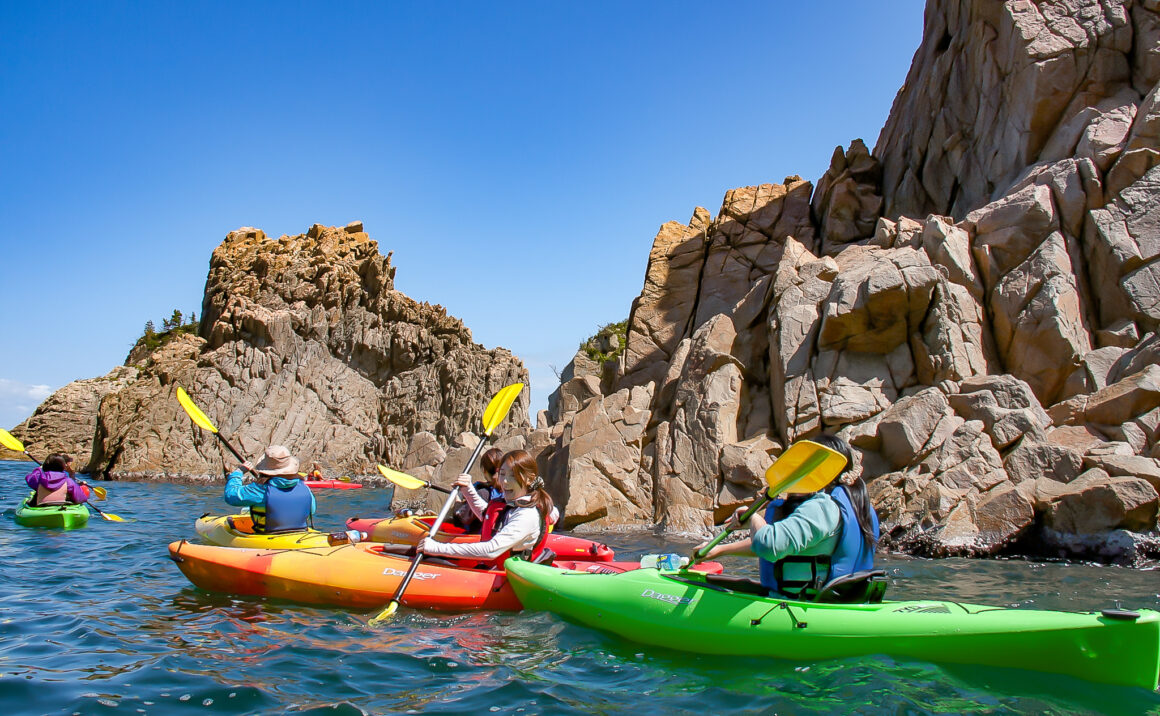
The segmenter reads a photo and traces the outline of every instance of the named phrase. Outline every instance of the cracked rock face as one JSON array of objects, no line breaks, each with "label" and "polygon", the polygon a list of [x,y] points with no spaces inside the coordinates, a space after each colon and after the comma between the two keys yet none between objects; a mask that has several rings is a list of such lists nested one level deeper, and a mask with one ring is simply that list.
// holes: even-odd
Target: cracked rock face
[{"label": "cracked rock face", "polygon": [[[330,470],[372,472],[374,463],[402,464],[413,434],[426,431],[448,446],[460,432],[475,429],[490,398],[506,384],[529,381],[521,362],[503,348],[488,350],[472,342],[470,330],[440,307],[414,301],[393,289],[394,268],[358,223],[342,228],[314,226],[306,234],[270,239],[261,230],[247,228],[230,233],[212,255],[198,336],[181,335],[124,370],[138,373],[104,393],[87,434],[92,453],[83,453],[90,471],[116,475],[176,473],[213,475],[222,468],[222,453],[215,438],[194,428],[173,396],[179,384],[244,455],[259,455],[266,444],[287,444],[300,459],[320,462]],[[526,391],[514,406],[499,433],[528,428]]]},{"label": "cracked rock face", "polygon": [[[884,544],[926,555],[993,554],[1035,542],[1088,555],[1101,537],[1074,532],[1095,529],[1112,544],[1155,525],[1154,462],[1160,455],[1160,405],[1155,398],[1160,296],[1160,174],[1160,4],[1117,0],[930,0],[926,11],[924,38],[873,153],[859,140],[837,150],[815,189],[798,179],[729,191],[716,217],[698,208],[689,224],[666,223],[653,242],[642,294],[634,301],[617,389],[652,385],[649,425],[631,443],[638,462],[634,504],[651,506],[654,524],[671,531],[701,531],[739,505],[783,446],[826,430],[848,439],[883,521]],[[599,402],[612,423],[605,389],[592,381],[561,388],[571,402],[548,431],[557,452],[571,423]],[[1094,465],[1113,472],[1107,480],[1079,477]],[[605,520],[597,500],[586,498],[583,512]],[[629,444],[607,431],[607,451]],[[569,477],[563,469],[553,477],[563,490]],[[627,452],[617,474],[630,472]]]}]

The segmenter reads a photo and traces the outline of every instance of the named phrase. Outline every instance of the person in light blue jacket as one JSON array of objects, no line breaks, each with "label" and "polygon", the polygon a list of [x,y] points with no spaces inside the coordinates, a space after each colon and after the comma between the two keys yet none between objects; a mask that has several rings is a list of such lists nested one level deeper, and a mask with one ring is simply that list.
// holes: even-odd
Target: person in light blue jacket
[{"label": "person in light blue jacket", "polygon": [[252,469],[261,476],[256,482],[247,483],[243,480],[245,471],[251,467],[248,463],[240,465],[228,477],[224,492],[224,500],[232,506],[249,506],[255,533],[273,533],[304,530],[312,525],[312,517],[316,509],[316,501],[310,489],[299,477],[299,462],[284,446],[271,446],[266,449],[263,459]]},{"label": "person in light blue jacket", "polygon": [[[878,519],[860,476],[850,480],[842,481],[850,466],[850,448],[844,441],[834,436],[824,434],[809,439],[846,456],[846,466],[830,484],[818,492],[810,494],[794,494],[772,501],[763,515],[757,514],[750,519],[750,537],[736,542],[717,545],[705,557],[710,560],[728,554],[758,556],[762,584],[774,597],[810,597],[830,580],[873,569],[873,557],[879,535]],[[740,507],[730,519],[730,524],[735,526],[747,507]]]}]

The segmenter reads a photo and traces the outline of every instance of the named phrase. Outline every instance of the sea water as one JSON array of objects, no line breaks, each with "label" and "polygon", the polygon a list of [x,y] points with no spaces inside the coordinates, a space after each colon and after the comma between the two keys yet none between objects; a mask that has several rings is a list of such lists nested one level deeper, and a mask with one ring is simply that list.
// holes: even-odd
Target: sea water
[{"label": "sea water", "polygon": [[[120,524],[93,517],[86,528],[67,532],[20,527],[12,520],[31,463],[0,462],[0,710],[0,714],[161,714],[326,713],[586,714],[881,713],[902,714],[1093,713],[1160,714],[1160,694],[1031,671],[954,666],[876,656],[816,662],[703,656],[645,646],[563,621],[547,613],[477,613],[449,615],[403,608],[386,626],[368,627],[369,613],[207,593],[194,588],[168,558],[167,543],[182,538],[196,539],[192,523],[203,513],[227,514],[220,487],[107,482],[108,500],[96,505],[134,521]],[[879,560],[890,576],[889,599],[925,598],[1033,608],[1089,610],[1115,606],[1160,609],[1160,572],[1091,565],[1000,560],[925,560],[888,555]],[[348,516],[386,516],[390,490],[318,490],[317,528],[338,532]],[[637,533],[601,535],[623,560],[663,552],[688,553],[694,542]],[[726,570],[755,575],[752,560],[727,558]]]}]

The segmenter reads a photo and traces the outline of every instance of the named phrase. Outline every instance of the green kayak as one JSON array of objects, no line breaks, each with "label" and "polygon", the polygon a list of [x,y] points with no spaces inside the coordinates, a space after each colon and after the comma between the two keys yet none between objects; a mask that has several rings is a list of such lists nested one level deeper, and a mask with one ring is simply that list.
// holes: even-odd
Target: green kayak
[{"label": "green kayak", "polygon": [[691,572],[642,569],[613,574],[566,571],[510,558],[505,565],[510,584],[526,609],[550,611],[579,624],[605,630],[639,643],[708,654],[775,657],[798,660],[821,660],[878,654],[929,661],[1021,668],[1065,674],[1097,682],[1157,689],[1160,672],[1160,612],[1115,610],[1088,613],[1002,608],[943,601],[905,601],[868,604],[828,604],[775,599],[741,591],[752,582]]},{"label": "green kayak", "polygon": [[69,529],[84,527],[89,519],[89,510],[84,504],[51,505],[47,506],[32,506],[28,504],[34,493],[30,493],[21,503],[15,513],[15,521],[21,525],[33,527],[58,528]]}]

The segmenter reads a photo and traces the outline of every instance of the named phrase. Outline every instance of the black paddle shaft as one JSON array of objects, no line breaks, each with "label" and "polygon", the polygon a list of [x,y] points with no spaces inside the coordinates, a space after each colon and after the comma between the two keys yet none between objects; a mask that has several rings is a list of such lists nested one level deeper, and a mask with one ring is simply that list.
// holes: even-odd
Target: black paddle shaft
[{"label": "black paddle shaft", "polygon": [[[407,573],[392,598],[390,602],[398,603],[418,568],[424,554],[416,549],[416,554]],[[430,530],[430,535],[434,538],[448,514],[454,502],[454,494],[449,489],[448,497]],[[466,473],[470,471],[483,449],[487,436],[485,435],[477,445],[466,466],[462,472]]]},{"label": "black paddle shaft", "polygon": [[[228,450],[233,454],[240,464],[244,465],[246,463],[246,459],[222,436],[220,432],[214,432],[215,435]],[[261,477],[251,466],[246,470],[251,473],[255,478],[260,479]]]}]

